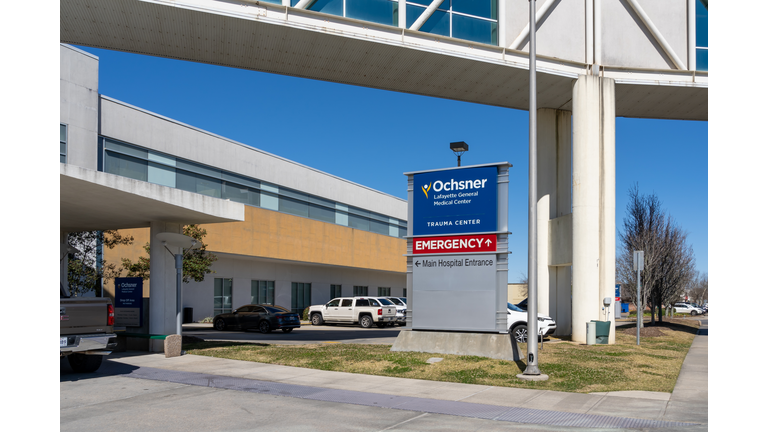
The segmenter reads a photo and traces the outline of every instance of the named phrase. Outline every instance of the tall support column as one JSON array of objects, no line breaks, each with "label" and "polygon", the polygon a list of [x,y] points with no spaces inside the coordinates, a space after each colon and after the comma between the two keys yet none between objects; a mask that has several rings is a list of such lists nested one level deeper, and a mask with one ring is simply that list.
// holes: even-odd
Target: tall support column
[{"label": "tall support column", "polygon": [[613,291],[607,290],[608,280],[613,287],[615,268],[615,101],[613,80],[592,76],[579,76],[573,90],[573,286],[572,340],[586,344],[586,323],[592,320],[603,320],[602,299],[607,296],[613,297]]},{"label": "tall support column", "polygon": [[571,235],[566,224],[557,224],[558,229],[566,229],[563,233],[553,232],[549,221],[559,217],[569,215],[571,210],[571,112],[552,109],[539,109],[537,126],[538,144],[537,148],[538,154],[537,160],[538,202],[537,213],[538,217],[537,234],[538,246],[537,273],[540,289],[538,293],[539,310],[553,318],[558,324],[557,335],[571,335],[571,292],[570,249],[565,253],[551,249],[563,247],[553,236]]},{"label": "tall support column", "polygon": [[[615,221],[616,207],[616,199],[615,142],[615,86],[613,80],[602,78],[601,83],[601,210],[600,295],[601,300],[607,297],[614,299],[615,295],[616,229]],[[608,318],[611,322],[611,330],[609,338],[609,344],[615,343],[615,331],[614,300],[607,309],[611,312]],[[602,315],[600,319],[605,319]]]},{"label": "tall support column", "polygon": [[[182,225],[162,222],[150,222],[150,290],[149,313],[149,333],[154,334],[163,334],[168,335],[176,333],[176,274],[174,257],[166,249],[161,242],[156,240],[156,235],[163,232],[182,233]],[[150,350],[156,352],[163,352],[163,341],[150,339]],[[181,248],[168,247],[173,254],[181,253]]]}]

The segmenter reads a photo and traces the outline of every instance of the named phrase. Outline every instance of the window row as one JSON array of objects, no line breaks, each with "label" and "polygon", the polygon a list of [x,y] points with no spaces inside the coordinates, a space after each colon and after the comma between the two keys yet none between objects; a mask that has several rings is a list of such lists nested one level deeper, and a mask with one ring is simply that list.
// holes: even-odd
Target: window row
[{"label": "window row", "polygon": [[704,0],[697,0],[696,3],[695,17],[696,59],[696,70],[703,71],[708,71],[708,6]]},{"label": "window row", "polygon": [[67,125],[63,124],[60,124],[60,163],[67,163]]},{"label": "window row", "polygon": [[[497,0],[444,0],[426,21],[419,30],[423,32],[446,36],[494,45],[498,45],[498,19]],[[410,28],[427,9],[433,0],[406,0],[405,10],[401,12],[398,0],[314,0],[305,8],[313,11],[398,27],[400,14],[405,13],[406,28]],[[295,7],[301,0],[291,0],[290,4]],[[282,4],[282,0],[266,0],[271,3]]]},{"label": "window row", "polygon": [[103,138],[103,171],[109,173],[223,199],[227,199],[249,205],[358,229],[384,235],[403,238],[407,232],[407,222],[373,212],[339,203],[294,190],[159,153],[146,149],[105,138]]}]

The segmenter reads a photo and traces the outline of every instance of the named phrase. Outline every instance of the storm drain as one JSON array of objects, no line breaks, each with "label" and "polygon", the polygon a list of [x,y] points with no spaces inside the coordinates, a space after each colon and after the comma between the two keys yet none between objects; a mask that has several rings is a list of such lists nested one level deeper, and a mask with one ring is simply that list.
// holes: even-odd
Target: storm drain
[{"label": "storm drain", "polygon": [[140,367],[123,376],[191,385],[305,399],[421,412],[530,424],[591,428],[661,428],[695,426],[695,423],[670,422],[656,420],[638,419],[522,408],[514,408],[474,403],[431,399],[343,390],[330,389],[208,374]]}]

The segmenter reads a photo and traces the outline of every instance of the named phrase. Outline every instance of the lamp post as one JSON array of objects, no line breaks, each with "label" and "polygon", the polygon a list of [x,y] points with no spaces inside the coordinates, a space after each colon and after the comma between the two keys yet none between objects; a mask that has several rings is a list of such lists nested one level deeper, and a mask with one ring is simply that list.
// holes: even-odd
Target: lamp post
[{"label": "lamp post", "polygon": [[528,321],[527,332],[528,341],[527,345],[528,349],[527,364],[525,371],[517,375],[518,379],[539,381],[548,379],[547,375],[541,373],[538,367],[538,345],[535,339],[539,333],[538,329],[537,258],[537,126],[536,120],[537,113],[536,60],[536,21],[535,17],[536,9],[535,0],[529,0],[529,138],[529,185],[528,238],[528,312],[527,317]]},{"label": "lamp post", "polygon": [[462,166],[461,165],[461,155],[469,149],[468,144],[462,141],[458,141],[460,142],[454,142],[450,143],[450,148],[458,158],[458,167]]},{"label": "lamp post", "polygon": [[[175,259],[176,277],[176,334],[182,336],[182,316],[181,312],[182,306],[182,294],[181,289],[183,265],[183,258],[190,250],[199,248],[203,245],[194,238],[182,234],[165,232],[166,233],[160,233],[155,236]],[[182,248],[182,253],[175,254],[167,247],[169,246]]]}]

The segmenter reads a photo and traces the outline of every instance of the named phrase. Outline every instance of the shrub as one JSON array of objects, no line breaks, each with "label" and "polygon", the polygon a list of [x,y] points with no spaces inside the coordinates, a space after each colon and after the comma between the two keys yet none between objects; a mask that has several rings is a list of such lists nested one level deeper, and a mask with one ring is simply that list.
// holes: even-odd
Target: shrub
[{"label": "shrub", "polygon": [[308,312],[309,314],[309,307],[306,307],[303,312],[301,320],[308,321],[309,319]]},{"label": "shrub", "polygon": [[202,323],[212,323],[213,321],[213,317],[207,317],[200,321],[198,322]]}]

